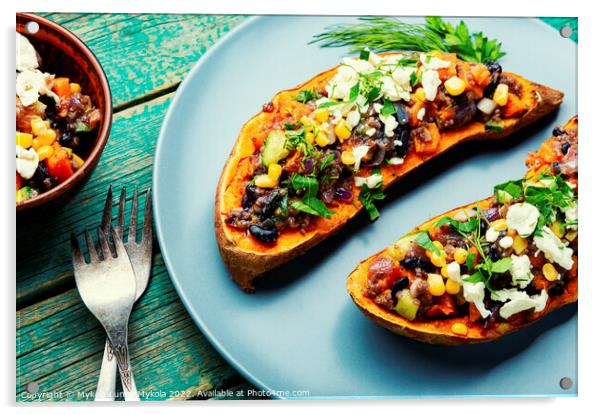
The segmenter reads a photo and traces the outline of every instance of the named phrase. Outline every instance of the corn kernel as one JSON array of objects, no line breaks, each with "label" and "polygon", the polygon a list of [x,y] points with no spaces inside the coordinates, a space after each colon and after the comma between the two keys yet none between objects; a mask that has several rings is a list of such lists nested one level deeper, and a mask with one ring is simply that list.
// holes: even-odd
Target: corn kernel
[{"label": "corn kernel", "polygon": [[262,174],[264,175],[260,175],[255,178],[255,184],[257,187],[264,188],[272,188],[276,186],[276,182],[270,178],[267,174]]},{"label": "corn kernel", "polygon": [[389,245],[386,250],[389,257],[395,261],[400,261],[404,259],[407,251],[404,248],[404,247],[399,244],[394,243],[394,244]]},{"label": "corn kernel", "polygon": [[72,154],[73,161],[74,159],[78,168],[80,167],[84,164],[84,160],[80,158],[80,157],[75,154]]},{"label": "corn kernel", "polygon": [[550,228],[555,235],[559,238],[561,238],[563,237],[565,232],[559,221],[555,221],[551,224]]},{"label": "corn kernel", "polygon": [[417,88],[414,94],[414,97],[418,100],[422,102],[425,102],[426,100],[425,92],[424,88],[420,87],[418,88]]},{"label": "corn kernel", "polygon": [[555,268],[551,263],[546,263],[542,268],[543,273],[545,278],[549,281],[554,281],[558,279],[559,274]]},{"label": "corn kernel", "polygon": [[462,94],[466,88],[466,82],[462,79],[456,76],[454,76],[446,80],[444,84],[445,88],[450,95],[455,96]]},{"label": "corn kernel", "polygon": [[81,93],[81,86],[77,83],[70,83],[70,92],[73,93]]},{"label": "corn kernel", "polygon": [[468,332],[468,327],[463,323],[461,323],[457,322],[452,325],[451,330],[454,334],[460,335],[462,336],[466,336]]},{"label": "corn kernel", "polygon": [[315,141],[318,146],[323,147],[329,144],[329,139],[327,135],[324,131],[320,131],[317,135]]},{"label": "corn kernel", "polygon": [[329,117],[329,110],[326,108],[319,108],[321,109],[317,109],[314,113],[314,116],[317,121],[321,123],[328,121]]},{"label": "corn kernel", "polygon": [[276,183],[278,182],[282,172],[282,166],[276,163],[273,163],[269,165],[268,170],[268,175],[271,180]]},{"label": "corn kernel", "polygon": [[52,144],[55,140],[57,135],[55,131],[55,130],[49,128],[41,132],[37,137],[43,145],[52,145]]},{"label": "corn kernel", "polygon": [[48,158],[53,155],[54,150],[52,146],[48,145],[45,145],[40,147],[40,148],[36,150],[40,161],[44,160]]},{"label": "corn kernel", "polygon": [[514,252],[518,255],[522,254],[524,252],[528,245],[528,241],[526,239],[519,236],[516,236],[514,239],[512,247],[513,247]]},{"label": "corn kernel", "polygon": [[442,296],[445,292],[445,285],[442,276],[439,274],[429,273],[427,279],[429,286],[428,290],[430,294],[434,296]]},{"label": "corn kernel", "polygon": [[457,248],[454,252],[454,260],[459,264],[464,264],[466,261],[468,254],[468,253],[465,249],[461,248]]},{"label": "corn kernel", "polygon": [[30,148],[32,146],[33,138],[32,134],[19,132],[16,132],[16,145],[18,145],[26,149]]},{"label": "corn kernel", "polygon": [[305,126],[312,126],[313,123],[312,122],[310,118],[304,115],[300,118],[300,122]]},{"label": "corn kernel", "polygon": [[461,287],[459,283],[452,279],[447,279],[445,285],[446,292],[451,295],[454,295],[459,293]]},{"label": "corn kernel", "polygon": [[340,120],[335,127],[334,131],[336,135],[339,139],[342,142],[347,139],[351,136],[351,132],[349,128],[347,126],[344,120]]},{"label": "corn kernel", "polygon": [[440,272],[442,276],[442,277],[447,278],[448,278],[448,275],[447,266],[443,266],[440,271]]},{"label": "corn kernel", "polygon": [[446,261],[447,259],[445,254],[442,250],[440,253],[433,252],[430,257],[431,263],[437,267],[441,268],[442,267],[446,265]]},{"label": "corn kernel", "polygon": [[30,121],[30,125],[32,130],[32,133],[37,136],[47,129],[46,123],[39,117],[37,116],[32,118]]},{"label": "corn kernel", "polygon": [[67,147],[62,147],[69,156],[72,156],[73,152],[73,150],[71,148]]},{"label": "corn kernel", "polygon": [[439,241],[437,240],[432,243],[438,248],[438,249],[443,250],[444,248],[443,244]]},{"label": "corn kernel", "polygon": [[567,233],[566,233],[565,237],[568,241],[572,242],[577,236],[578,232],[576,231],[571,231]]},{"label": "corn kernel", "polygon": [[307,132],[305,136],[305,140],[308,144],[313,145],[315,141],[315,135],[311,132]]},{"label": "corn kernel", "polygon": [[508,85],[499,83],[496,88],[493,97],[493,101],[500,106],[504,106],[507,104],[508,100],[508,94],[509,90]]},{"label": "corn kernel", "polygon": [[341,153],[341,160],[343,164],[348,165],[353,165],[355,162],[355,158],[352,151],[346,150]]},{"label": "corn kernel", "polygon": [[491,224],[491,227],[497,231],[503,231],[507,229],[507,222],[505,218],[504,218],[493,221]]},{"label": "corn kernel", "polygon": [[43,145],[40,140],[41,139],[35,138],[32,141],[32,145],[31,147],[35,149],[37,151]]}]

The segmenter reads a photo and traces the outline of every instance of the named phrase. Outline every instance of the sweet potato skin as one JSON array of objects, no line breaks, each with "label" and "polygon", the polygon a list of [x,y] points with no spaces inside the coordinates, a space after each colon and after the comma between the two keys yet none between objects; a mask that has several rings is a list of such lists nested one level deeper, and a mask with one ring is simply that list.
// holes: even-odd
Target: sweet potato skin
[{"label": "sweet potato skin", "polygon": [[[304,234],[290,230],[283,232],[276,243],[267,245],[255,240],[242,231],[230,227],[224,222],[229,210],[240,206],[244,185],[252,173],[250,157],[261,145],[270,128],[288,116],[299,117],[304,114],[304,107],[291,98],[301,89],[322,88],[339,67],[337,66],[292,89],[279,92],[264,109],[248,121],[242,128],[238,138],[227,160],[218,184],[216,192],[214,224],[216,239],[220,253],[234,281],[246,292],[254,292],[253,280],[264,273],[281,265],[304,253],[336,232],[364,208],[359,204],[341,204],[331,219],[315,218],[315,227]],[[556,109],[562,101],[563,93],[548,87],[533,83],[517,75],[505,72],[505,75],[513,77],[524,86],[522,99],[530,110],[520,118],[506,120],[503,132],[485,131],[484,123],[472,122],[457,130],[442,131],[439,147],[433,154],[419,156],[413,152],[409,153],[401,166],[382,166],[384,190],[426,161],[444,152],[462,142],[474,140],[493,140],[505,137]],[[359,191],[355,188],[355,200]],[[272,111],[265,111],[266,107]]]},{"label": "sweet potato skin", "polygon": [[[468,335],[462,336],[452,333],[451,328],[454,323],[458,322],[467,323],[467,317],[428,321],[411,321],[380,307],[363,294],[367,283],[368,269],[372,262],[386,251],[382,250],[361,262],[355,270],[349,275],[346,286],[347,290],[357,307],[369,318],[376,323],[397,334],[405,336],[422,342],[452,346],[485,342],[495,340],[506,334],[518,330],[536,322],[542,317],[554,310],[578,300],[578,277],[569,279],[565,287],[565,292],[560,296],[552,297],[545,309],[538,313],[533,313],[533,318],[520,325],[509,324],[503,332],[491,331],[484,332],[480,327],[469,327]],[[493,198],[491,197],[447,212],[435,217],[413,229],[409,234],[421,230],[427,230],[442,217],[447,216],[453,217],[457,213],[478,206],[485,209]],[[574,117],[565,125],[565,129],[577,127],[578,118]]]}]

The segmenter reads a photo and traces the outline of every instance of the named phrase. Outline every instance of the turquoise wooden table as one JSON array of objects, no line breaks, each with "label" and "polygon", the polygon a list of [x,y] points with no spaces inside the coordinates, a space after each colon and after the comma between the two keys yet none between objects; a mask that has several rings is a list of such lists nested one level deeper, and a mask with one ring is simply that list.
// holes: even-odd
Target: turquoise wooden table
[{"label": "turquoise wooden table", "polygon": [[[176,89],[192,66],[216,42],[244,20],[244,16],[83,14],[44,14],[49,18],[63,25],[82,39],[98,57],[108,77],[113,95],[114,119],[110,138],[98,166],[88,181],[70,201],[50,216],[40,215],[30,222],[17,224],[16,247],[17,326],[16,401],[59,401],[92,400],[104,347],[104,330],[83,305],[75,288],[68,242],[70,232],[98,226],[108,186],[144,189],[150,187],[155,146],[163,118]],[[137,384],[143,399],[236,399],[253,397],[254,388],[223,360],[193,323],[173,288],[160,253],[155,242],[152,274],[148,290],[137,304],[130,320],[130,347]],[[557,29],[568,24],[573,30],[572,38],[577,42],[577,19],[543,18]]]}]

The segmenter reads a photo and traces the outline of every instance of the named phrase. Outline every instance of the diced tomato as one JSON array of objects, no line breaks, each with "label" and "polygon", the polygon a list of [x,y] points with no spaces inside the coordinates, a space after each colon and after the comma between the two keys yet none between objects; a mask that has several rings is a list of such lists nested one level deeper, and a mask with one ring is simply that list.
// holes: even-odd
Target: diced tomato
[{"label": "diced tomato", "polygon": [[17,174],[16,172],[16,190],[19,190],[22,186],[22,179],[18,172]]},{"label": "diced tomato", "polygon": [[504,118],[508,118],[519,117],[527,110],[526,104],[521,101],[515,94],[509,92],[508,97],[508,101],[506,105],[502,109],[502,114]]},{"label": "diced tomato", "polygon": [[439,297],[437,302],[428,308],[425,314],[430,318],[441,317],[448,317],[455,314],[456,310],[454,302],[452,296],[446,293],[443,296]]},{"label": "diced tomato", "polygon": [[69,155],[59,144],[55,143],[54,147],[54,151],[52,155],[46,160],[46,164],[48,171],[50,175],[55,177],[61,182],[65,181],[74,174]]},{"label": "diced tomato", "polygon": [[66,98],[70,96],[71,94],[71,89],[70,85],[69,80],[70,79],[62,77],[60,78],[55,78],[53,82],[52,90],[60,97],[62,98]]},{"label": "diced tomato", "polygon": [[485,65],[481,64],[477,64],[471,68],[471,72],[477,85],[484,87],[488,85],[490,80],[490,72]]},{"label": "diced tomato", "polygon": [[480,313],[474,304],[475,303],[469,303],[469,308],[468,306],[469,312],[469,319],[471,322],[475,322],[481,319],[482,319],[482,317]]}]

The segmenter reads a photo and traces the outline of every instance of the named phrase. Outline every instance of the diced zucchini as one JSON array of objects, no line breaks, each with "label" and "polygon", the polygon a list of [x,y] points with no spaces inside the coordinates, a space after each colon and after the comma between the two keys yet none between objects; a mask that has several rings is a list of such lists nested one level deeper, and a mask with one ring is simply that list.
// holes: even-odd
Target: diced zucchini
[{"label": "diced zucchini", "polygon": [[503,121],[499,121],[497,122],[490,120],[486,122],[485,126],[485,130],[488,131],[502,132],[503,131],[505,126]]},{"label": "diced zucchini", "polygon": [[503,204],[512,202],[514,198],[511,194],[506,191],[499,189],[497,190],[496,191],[496,195],[498,202]]},{"label": "diced zucchini", "polygon": [[17,202],[21,202],[32,198],[36,196],[37,192],[33,189],[30,187],[26,186],[16,191],[16,200]]},{"label": "diced zucchini", "polygon": [[78,119],[75,123],[75,132],[78,133],[86,133],[92,131],[92,129],[90,125]]},{"label": "diced zucchini", "polygon": [[286,147],[287,137],[284,131],[280,130],[274,130],[269,133],[264,143],[264,147],[262,151],[262,162],[264,166],[268,167],[270,164],[277,163],[288,155],[289,151]]},{"label": "diced zucchini", "polygon": [[420,300],[414,299],[411,295],[409,289],[404,289],[397,295],[398,297],[397,303],[393,310],[399,314],[399,315],[409,320],[414,320],[420,305]]}]

